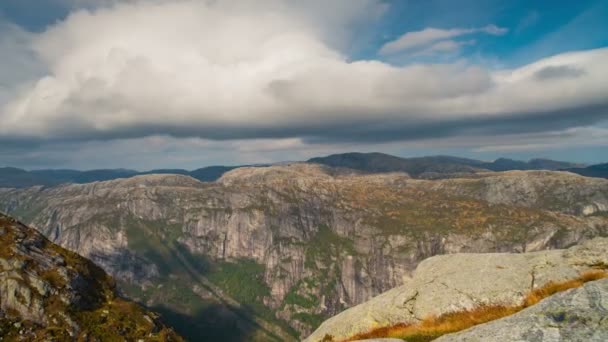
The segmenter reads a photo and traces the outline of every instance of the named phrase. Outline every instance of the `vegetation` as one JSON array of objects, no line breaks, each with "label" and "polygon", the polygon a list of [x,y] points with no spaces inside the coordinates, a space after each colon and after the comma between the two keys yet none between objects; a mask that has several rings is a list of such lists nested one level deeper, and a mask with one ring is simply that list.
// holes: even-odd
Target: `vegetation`
[{"label": "vegetation", "polygon": [[[147,341],[182,341],[180,337],[159,322],[159,316],[132,302],[127,301],[117,296],[113,279],[100,268],[88,260],[72,252],[55,245],[35,231],[22,225],[13,219],[0,215],[0,259],[23,261],[23,266],[17,266],[12,272],[27,272],[27,277],[19,282],[19,287],[30,293],[32,300],[40,301],[46,322],[26,321],[20,311],[8,308],[0,318],[0,331],[4,340],[52,341],[86,340],[117,341],[145,339]],[[32,277],[40,278],[49,289],[47,293],[43,294],[33,289]],[[29,300],[20,302],[24,305]]]},{"label": "vegetation", "polygon": [[233,298],[241,303],[255,307],[262,303],[262,299],[266,296],[270,295],[270,289],[265,285],[264,278],[264,266],[256,263],[257,262],[247,259],[242,259],[235,262],[222,262],[215,265],[207,276],[209,280],[222,288]]},{"label": "vegetation", "polygon": [[[353,341],[366,339],[387,337],[400,338],[409,342],[422,342],[431,341],[443,335],[463,330],[474,326],[511,315],[537,303],[541,300],[559,292],[579,287],[587,282],[608,277],[608,272],[604,270],[593,270],[581,274],[578,278],[562,282],[551,282],[540,288],[532,291],[526,296],[521,305],[509,306],[502,306],[498,305],[477,307],[471,310],[460,311],[449,313],[436,317],[429,317],[416,324],[398,324],[380,328],[353,336],[345,341]],[[325,341],[333,341],[332,336],[326,336]]]}]

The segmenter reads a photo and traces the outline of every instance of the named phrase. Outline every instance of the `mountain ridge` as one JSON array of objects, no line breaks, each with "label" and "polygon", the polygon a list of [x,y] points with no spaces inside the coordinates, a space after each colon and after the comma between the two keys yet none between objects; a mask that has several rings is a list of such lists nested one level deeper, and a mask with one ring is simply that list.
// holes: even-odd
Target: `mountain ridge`
[{"label": "mountain ridge", "polygon": [[[312,158],[303,162],[324,164],[331,167],[346,168],[371,173],[396,172],[405,172],[416,178],[432,178],[464,175],[487,171],[532,170],[563,170],[591,177],[608,178],[605,164],[592,165],[585,168],[583,164],[557,161],[540,158],[531,159],[527,162],[504,158],[499,158],[492,162],[445,155],[405,158],[377,152],[367,153],[351,152]],[[0,167],[0,187],[15,187],[20,188],[38,185],[45,186],[53,186],[65,183],[81,184],[91,182],[133,177],[138,175],[155,174],[177,174],[188,175],[201,181],[208,182],[216,181],[227,172],[240,167],[257,167],[297,163],[304,163],[295,161],[270,164],[263,164],[228,166],[208,166],[190,171],[183,169],[157,169],[145,171],[139,171],[127,169],[103,169],[83,171],[65,169],[27,170],[11,167]]]}]

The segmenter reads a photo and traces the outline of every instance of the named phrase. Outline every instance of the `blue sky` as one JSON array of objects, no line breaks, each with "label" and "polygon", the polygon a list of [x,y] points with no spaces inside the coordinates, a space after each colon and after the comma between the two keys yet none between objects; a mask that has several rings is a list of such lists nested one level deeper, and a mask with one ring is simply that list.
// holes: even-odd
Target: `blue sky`
[{"label": "blue sky", "polygon": [[416,1],[348,0],[318,1],[267,0],[254,3],[226,0],[212,2],[189,0],[5,0],[0,3],[0,118],[5,124],[0,129],[0,164],[30,168],[55,167],[89,168],[108,167],[148,168],[161,167],[193,168],[213,164],[232,164],[302,159],[324,154],[352,151],[379,151],[401,155],[452,154],[488,160],[503,156],[522,159],[545,157],[591,163],[608,162],[608,84],[599,77],[608,67],[608,7],[608,0],[560,1],[436,0]]}]

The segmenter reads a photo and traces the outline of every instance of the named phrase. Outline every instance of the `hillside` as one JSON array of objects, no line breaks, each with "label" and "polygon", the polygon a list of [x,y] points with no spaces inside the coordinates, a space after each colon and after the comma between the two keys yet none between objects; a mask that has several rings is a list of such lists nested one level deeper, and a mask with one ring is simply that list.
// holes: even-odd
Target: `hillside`
[{"label": "hillside", "polygon": [[327,318],[396,286],[423,260],[433,255],[463,252],[519,252],[568,247],[594,237],[608,235],[608,180],[583,177],[565,172],[536,171],[480,172],[469,178],[427,180],[413,179],[402,173],[364,174],[312,164],[297,163],[289,165],[239,168],[226,173],[217,182],[203,183],[184,175],[149,175],[81,185],[64,185],[50,188],[0,189],[0,209],[8,211],[30,223],[55,242],[88,257],[118,279],[120,288],[125,294],[149,307],[162,311],[179,333],[187,336],[195,330],[205,330],[224,340],[238,340],[246,336],[263,340],[287,340],[305,336]]},{"label": "hillside", "polygon": [[104,271],[89,261],[52,243],[37,232],[0,213],[0,331],[3,340],[51,341],[82,340],[113,340],[182,341],[179,336],[159,322],[157,315],[116,296],[114,282]]}]

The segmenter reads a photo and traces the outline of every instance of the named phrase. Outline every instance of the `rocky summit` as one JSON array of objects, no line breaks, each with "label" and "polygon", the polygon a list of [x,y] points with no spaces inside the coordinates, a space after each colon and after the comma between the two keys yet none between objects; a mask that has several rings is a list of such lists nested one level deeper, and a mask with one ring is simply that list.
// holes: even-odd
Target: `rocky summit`
[{"label": "rocky summit", "polygon": [[85,259],[50,242],[39,233],[9,217],[0,214],[0,340],[13,341],[108,341],[112,340],[183,341],[180,337],[160,323],[158,315],[148,311],[135,304],[116,296],[113,280],[102,269]]},{"label": "rocky summit", "polygon": [[[608,238],[597,238],[568,249],[515,254],[503,253],[481,254],[461,254],[434,256],[421,262],[411,278],[404,278],[404,284],[376,297],[369,301],[349,309],[326,321],[311,335],[305,341],[309,342],[323,341],[330,337],[336,341],[342,341],[374,329],[402,324],[415,324],[428,317],[438,317],[447,313],[467,311],[480,307],[502,306],[509,307],[520,305],[531,291],[553,284],[571,280],[588,271],[608,268]],[[595,285],[605,290],[589,301],[573,299],[582,306],[586,306],[588,314],[597,316],[606,315],[606,302],[602,302],[608,294],[605,282]],[[506,341],[509,333],[507,328],[503,327],[502,335],[497,334],[494,339],[467,339],[481,335],[463,333],[459,341]],[[542,305],[540,309],[532,309],[517,316],[520,317],[547,310],[547,305]],[[576,306],[562,305],[562,312],[576,312]],[[592,330],[594,325],[600,327],[601,319],[595,319],[594,323],[584,329]],[[555,299],[549,307],[558,307],[560,300]],[[601,333],[605,337],[608,331],[605,325]],[[592,286],[580,291],[594,292]],[[452,341],[448,336],[443,341]],[[513,329],[514,334],[521,330]],[[589,334],[588,330],[580,334]],[[528,329],[522,327],[521,331]]]},{"label": "rocky summit", "polygon": [[608,279],[603,279],[585,284],[583,287],[566,291],[550,297],[533,306],[511,316],[474,327],[461,332],[447,335],[434,341],[438,342],[487,342],[520,341],[536,342],[555,341],[603,342],[608,340],[608,327],[606,323],[608,315]]},{"label": "rocky summit", "polygon": [[608,236],[608,180],[583,177],[568,172],[542,171],[477,172],[429,179],[414,179],[404,172],[374,174],[308,163],[245,168],[231,170],[215,182],[205,183],[184,175],[145,175],[109,181],[48,187],[0,188],[0,208],[29,223],[53,241],[92,260],[117,279],[119,289],[125,296],[160,312],[179,333],[195,340],[203,332],[208,339],[232,341],[250,340],[273,341],[295,340],[306,337],[326,319],[402,284],[404,276],[410,276],[421,261],[436,255],[460,253],[517,253],[569,247],[599,236]]}]

